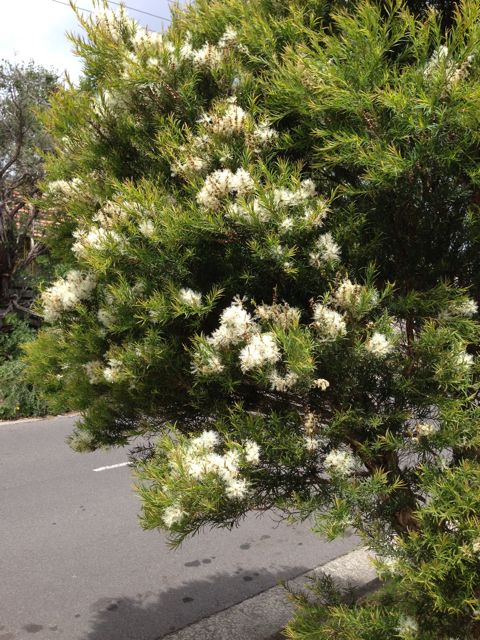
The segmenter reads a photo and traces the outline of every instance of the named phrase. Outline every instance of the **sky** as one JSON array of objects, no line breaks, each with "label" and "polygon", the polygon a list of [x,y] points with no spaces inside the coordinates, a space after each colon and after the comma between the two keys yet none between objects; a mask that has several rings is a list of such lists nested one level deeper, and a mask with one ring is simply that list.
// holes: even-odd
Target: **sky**
[{"label": "sky", "polygon": [[[78,79],[81,69],[80,61],[72,54],[70,42],[66,38],[66,32],[79,32],[80,28],[71,8],[53,0],[0,0],[0,59],[5,59],[10,61],[27,62],[31,60],[35,63],[62,73],[66,70],[74,81]],[[160,16],[169,17],[170,13],[168,0],[124,0],[127,6]],[[128,13],[142,24],[158,32],[162,25],[167,23],[158,18],[146,15],[127,9]],[[92,9],[92,0],[76,0],[77,8]],[[112,4],[111,9],[119,8]]]}]

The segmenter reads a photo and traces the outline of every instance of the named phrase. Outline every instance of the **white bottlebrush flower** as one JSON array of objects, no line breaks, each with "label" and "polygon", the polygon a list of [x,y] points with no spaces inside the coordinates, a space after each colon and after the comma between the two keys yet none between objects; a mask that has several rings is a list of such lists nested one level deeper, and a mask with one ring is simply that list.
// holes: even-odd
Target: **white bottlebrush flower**
[{"label": "white bottlebrush flower", "polygon": [[102,383],[104,379],[102,371],[103,369],[103,363],[98,360],[94,361],[91,361],[83,365],[87,377],[91,385]]},{"label": "white bottlebrush flower", "polygon": [[256,145],[260,148],[271,145],[278,139],[278,132],[267,123],[265,121],[264,123],[260,123],[254,127],[252,134],[252,138],[255,145]]},{"label": "white bottlebrush flower", "polygon": [[233,174],[229,169],[225,169],[215,171],[207,176],[203,187],[197,195],[197,202],[201,205],[209,209],[216,209],[221,205],[221,200],[229,194],[231,189]]},{"label": "white bottlebrush flower", "polygon": [[231,191],[235,192],[236,194],[241,196],[250,194],[254,189],[255,185],[252,177],[249,172],[239,167],[233,176],[231,186]]},{"label": "white bottlebrush flower", "polygon": [[227,26],[223,34],[218,42],[218,48],[223,49],[228,48],[236,44],[238,35],[236,30],[231,26]]},{"label": "white bottlebrush flower", "polygon": [[202,158],[198,156],[194,155],[189,155],[181,162],[175,163],[172,167],[172,175],[176,175],[178,174],[186,176],[190,174],[195,174],[203,172],[208,166],[209,162],[207,157]]},{"label": "white bottlebrush flower", "polygon": [[97,317],[100,322],[104,327],[109,328],[113,327],[116,322],[116,317],[112,310],[105,308],[100,308],[97,313]]},{"label": "white bottlebrush flower", "polygon": [[216,353],[214,349],[207,345],[201,344],[195,352],[191,368],[193,375],[208,376],[217,375],[224,371],[225,368],[218,353]]},{"label": "white bottlebrush flower", "polygon": [[225,135],[231,135],[241,133],[243,132],[247,118],[247,114],[241,107],[236,104],[229,104],[224,114],[219,116],[211,116],[209,120],[208,127],[214,134]]},{"label": "white bottlebrush flower", "polygon": [[202,297],[201,293],[193,291],[191,288],[181,288],[178,293],[178,298],[180,302],[188,306],[193,307],[200,307],[202,304]]},{"label": "white bottlebrush flower", "polygon": [[480,538],[477,538],[473,540],[472,545],[472,550],[474,554],[480,555]]},{"label": "white bottlebrush flower", "polygon": [[86,230],[79,229],[72,234],[76,240],[72,246],[73,253],[80,258],[85,256],[87,252],[91,249],[100,251],[104,250],[111,245],[123,247],[124,243],[124,239],[115,231],[99,227],[93,226]]},{"label": "white bottlebrush flower", "polygon": [[218,170],[208,175],[202,188],[197,195],[197,202],[201,205],[209,209],[216,209],[221,205],[221,200],[229,194],[234,193],[238,195],[245,195],[252,192],[254,188],[254,182],[248,171],[241,168],[234,173],[228,169]]},{"label": "white bottlebrush flower", "polygon": [[317,451],[319,447],[319,443],[318,439],[312,436],[305,436],[304,439],[305,448],[310,452],[312,452]]},{"label": "white bottlebrush flower", "polygon": [[236,499],[240,500],[246,498],[249,492],[249,484],[247,480],[243,479],[234,478],[227,483],[225,492],[228,498],[232,499]]},{"label": "white bottlebrush flower", "polygon": [[208,342],[215,347],[225,347],[233,344],[237,344],[248,336],[251,331],[253,323],[252,317],[244,308],[241,300],[237,299],[223,311],[220,317],[220,325],[208,339]]},{"label": "white bottlebrush flower", "polygon": [[108,359],[108,366],[103,369],[103,375],[105,380],[109,383],[114,383],[118,381],[122,366],[122,362],[119,360],[114,358]]},{"label": "white bottlebrush flower", "polygon": [[279,231],[282,233],[287,233],[293,229],[294,225],[294,221],[292,217],[288,216],[282,220],[282,221],[279,226]]},{"label": "white bottlebrush flower", "polygon": [[464,369],[469,368],[473,365],[474,361],[474,357],[470,354],[465,351],[462,351],[456,355],[454,359],[455,365],[460,368]]},{"label": "white bottlebrush flower", "polygon": [[319,237],[315,243],[314,249],[309,256],[311,265],[315,267],[319,268],[327,264],[338,263],[340,260],[340,248],[333,238],[332,233],[325,233]]},{"label": "white bottlebrush flower", "polygon": [[304,211],[304,217],[305,222],[313,227],[320,228],[323,224],[325,219],[330,211],[330,208],[327,201],[317,196],[314,206],[307,206]]},{"label": "white bottlebrush flower", "polygon": [[271,333],[263,333],[261,334],[253,334],[240,353],[239,358],[242,371],[246,372],[256,368],[261,367],[267,364],[275,364],[280,358],[280,351],[276,341],[275,336]]},{"label": "white bottlebrush flower", "polygon": [[451,59],[448,47],[443,44],[434,52],[424,68],[424,78],[428,81],[432,79],[441,71],[446,82],[448,88],[450,88],[467,78],[470,72],[470,68],[474,60],[474,54],[470,55],[461,63],[457,64]]},{"label": "white bottlebrush flower", "polygon": [[96,278],[91,274],[84,274],[77,270],[72,270],[64,278],[60,278],[55,281],[52,286],[42,292],[41,299],[43,310],[43,314],[45,321],[50,323],[54,322],[60,318],[62,313],[73,310],[77,304],[89,298],[96,286]]},{"label": "white bottlebrush flower", "polygon": [[405,640],[409,640],[416,637],[419,631],[419,626],[417,622],[414,617],[408,616],[400,616],[399,621],[397,628],[397,632],[399,637]]},{"label": "white bottlebrush flower", "polygon": [[345,279],[340,285],[335,293],[335,299],[338,305],[343,308],[348,309],[355,307],[359,300],[362,293],[362,286],[357,284],[353,284],[349,279]]},{"label": "white bottlebrush flower", "polygon": [[155,234],[155,227],[154,222],[150,219],[145,219],[147,220],[142,220],[139,224],[139,232],[147,238],[152,238]]},{"label": "white bottlebrush flower", "polygon": [[223,57],[222,51],[214,45],[213,45],[208,42],[199,49],[192,52],[191,58],[194,64],[198,66],[213,69],[221,64]]},{"label": "white bottlebrush flower", "polygon": [[356,461],[353,455],[349,451],[338,449],[330,451],[324,461],[324,465],[327,470],[328,471],[333,474],[337,474],[343,476],[348,476],[356,469]]},{"label": "white bottlebrush flower", "polygon": [[447,309],[446,309],[440,313],[440,318],[448,318],[457,316],[470,317],[475,316],[478,312],[478,306],[477,302],[472,299],[467,299],[462,301],[455,301],[450,304]]},{"label": "white bottlebrush flower", "polygon": [[236,202],[231,204],[226,215],[230,218],[239,222],[268,222],[271,216],[271,212],[256,198],[246,206],[242,206]]},{"label": "white bottlebrush flower", "polygon": [[174,525],[179,523],[183,519],[186,514],[184,510],[182,510],[179,506],[173,505],[168,507],[164,510],[162,515],[162,519],[166,527],[170,528]]},{"label": "white bottlebrush flower", "polygon": [[83,181],[79,178],[74,178],[71,180],[60,180],[52,181],[48,184],[46,192],[54,196],[66,198],[79,194],[82,187]]},{"label": "white bottlebrush flower", "polygon": [[424,78],[428,80],[432,77],[435,73],[442,65],[446,65],[449,54],[448,46],[442,45],[435,51],[433,53],[431,57],[427,63],[424,70]]},{"label": "white bottlebrush flower", "polygon": [[295,372],[291,371],[287,372],[283,377],[278,371],[273,370],[269,377],[270,387],[271,391],[286,392],[297,384],[299,377]]},{"label": "white bottlebrush flower", "polygon": [[314,326],[325,338],[334,339],[344,336],[347,332],[347,328],[345,320],[342,314],[322,304],[316,304],[313,309]]},{"label": "white bottlebrush flower", "polygon": [[415,426],[416,435],[420,437],[428,437],[433,435],[438,432],[440,428],[438,424],[432,423],[423,422],[419,423]]},{"label": "white bottlebrush flower", "polygon": [[316,188],[314,182],[311,180],[305,180],[300,184],[300,188],[294,191],[286,188],[278,188],[273,190],[273,201],[276,206],[291,207],[298,206],[307,200],[314,197],[316,192]]},{"label": "white bottlebrush flower", "polygon": [[388,339],[385,335],[379,332],[374,332],[370,338],[366,341],[364,345],[366,350],[371,354],[376,357],[382,358],[386,356],[393,351],[393,345]]},{"label": "white bottlebrush flower", "polygon": [[325,391],[330,387],[330,383],[328,380],[321,378],[319,378],[315,380],[314,379],[313,386],[321,390],[321,391]]},{"label": "white bottlebrush flower", "polygon": [[255,465],[259,463],[260,459],[260,449],[259,445],[255,442],[251,440],[247,440],[244,446],[245,456],[245,460],[250,464]]},{"label": "white bottlebrush flower", "polygon": [[190,448],[194,450],[202,449],[210,451],[214,449],[214,447],[218,445],[220,440],[218,433],[212,430],[204,430],[201,435],[192,439],[190,443]]}]

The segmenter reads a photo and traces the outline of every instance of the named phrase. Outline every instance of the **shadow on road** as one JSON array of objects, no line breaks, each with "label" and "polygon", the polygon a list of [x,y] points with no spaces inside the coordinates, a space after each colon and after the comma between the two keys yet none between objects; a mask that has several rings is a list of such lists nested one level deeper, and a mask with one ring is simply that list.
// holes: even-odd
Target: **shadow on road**
[{"label": "shadow on road", "polygon": [[[242,572],[231,575],[223,573],[213,574],[209,578],[190,582],[178,588],[162,591],[160,584],[158,592],[149,591],[132,598],[121,597],[103,598],[92,605],[92,616],[89,629],[81,640],[158,640],[168,634],[227,607],[237,603],[277,584],[283,580],[291,579],[305,572],[309,568],[285,566],[278,572],[273,573],[260,569],[256,572]],[[252,588],[247,590],[245,583],[251,584]]]}]

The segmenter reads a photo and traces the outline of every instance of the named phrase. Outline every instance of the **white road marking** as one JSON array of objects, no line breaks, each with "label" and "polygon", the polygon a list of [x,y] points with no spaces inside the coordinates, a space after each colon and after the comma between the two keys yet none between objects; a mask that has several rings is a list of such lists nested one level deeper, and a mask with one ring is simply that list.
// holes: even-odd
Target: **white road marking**
[{"label": "white road marking", "polygon": [[120,463],[112,465],[104,466],[97,468],[93,469],[94,472],[98,472],[117,468],[126,466],[130,466],[132,464],[129,462],[122,462],[124,463]]}]

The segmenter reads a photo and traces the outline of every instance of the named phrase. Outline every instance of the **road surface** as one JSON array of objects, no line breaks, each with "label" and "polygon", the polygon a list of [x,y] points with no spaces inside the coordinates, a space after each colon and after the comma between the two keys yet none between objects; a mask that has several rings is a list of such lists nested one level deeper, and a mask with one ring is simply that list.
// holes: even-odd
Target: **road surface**
[{"label": "road surface", "polygon": [[41,421],[0,424],[0,640],[157,640],[166,634],[214,613],[346,552],[355,545],[352,538],[327,545],[311,533],[307,526],[290,527],[277,523],[272,515],[250,517],[232,532],[220,530],[205,532],[184,543],[178,551],[169,550],[163,533],[142,531],[137,522],[138,499],[132,490],[133,480],[129,466],[115,466],[127,461],[126,451],[121,449],[85,454],[73,453],[64,442],[76,418],[60,417]]}]

